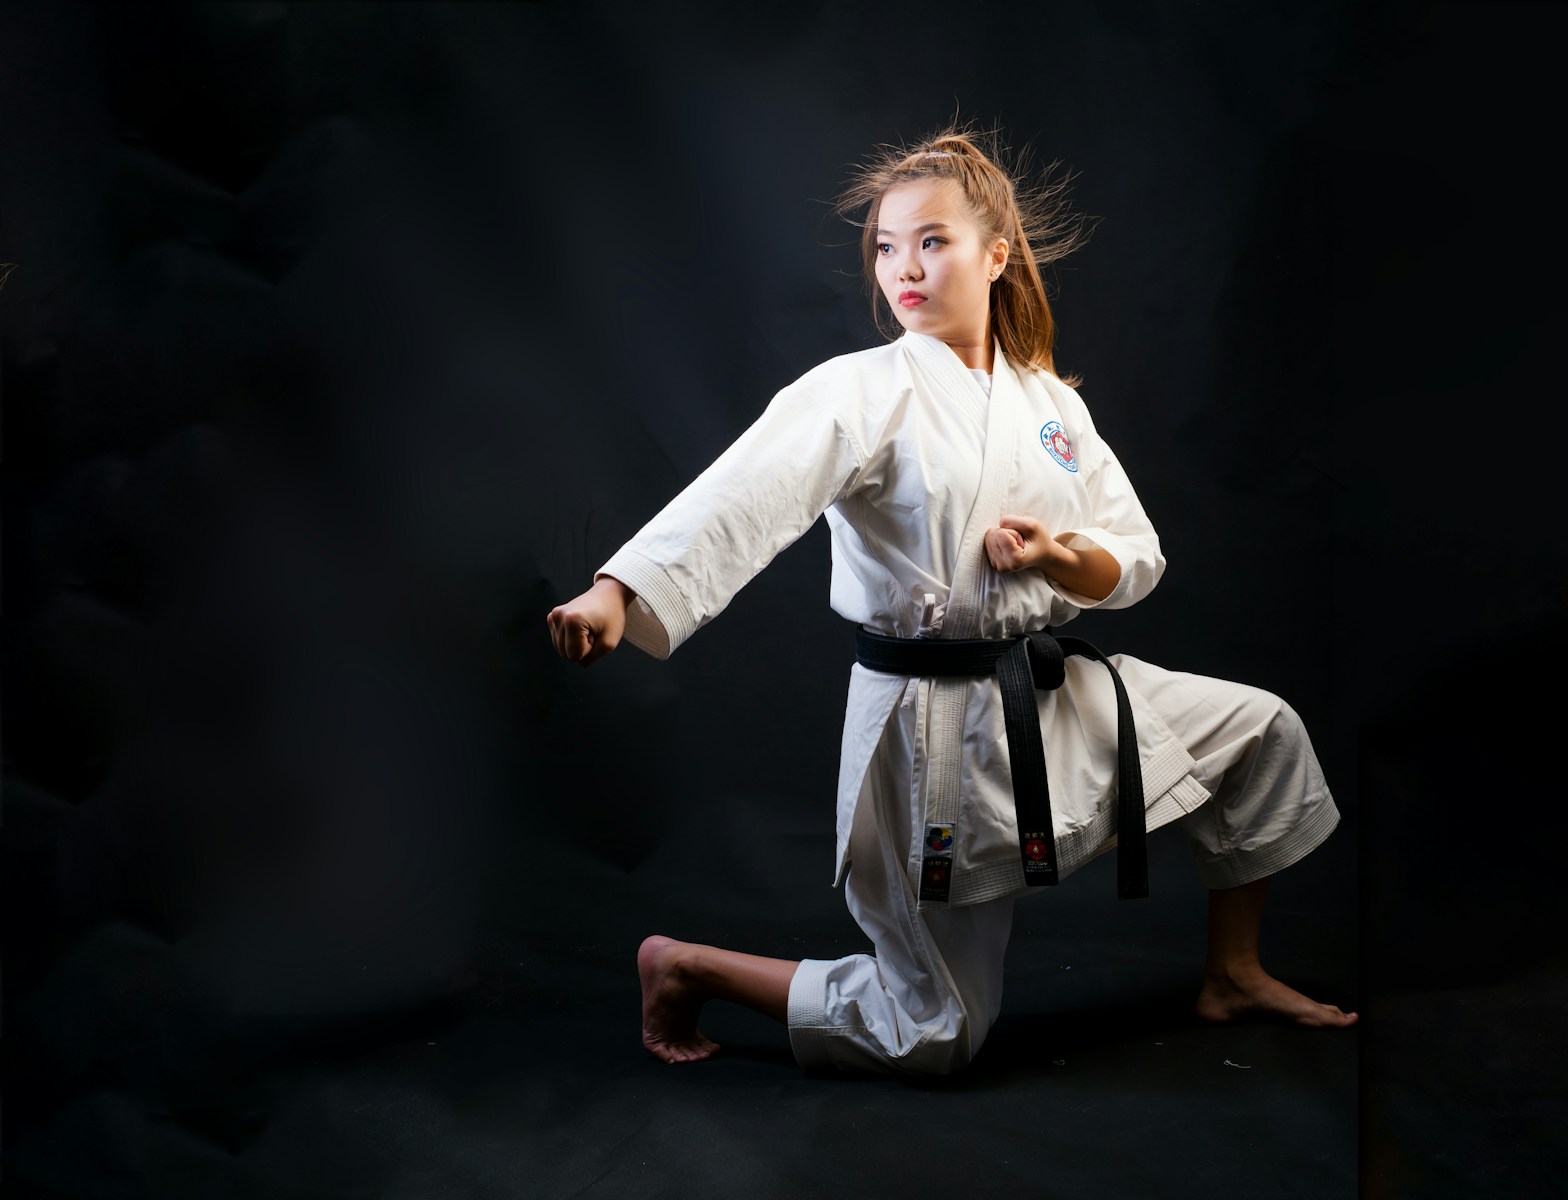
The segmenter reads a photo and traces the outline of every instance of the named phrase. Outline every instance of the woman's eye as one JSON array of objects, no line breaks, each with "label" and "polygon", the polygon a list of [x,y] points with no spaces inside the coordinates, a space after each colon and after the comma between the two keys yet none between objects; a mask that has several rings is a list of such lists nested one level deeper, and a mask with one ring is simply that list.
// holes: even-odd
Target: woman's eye
[{"label": "woman's eye", "polygon": [[891,252],[891,248],[890,244],[884,242],[882,243],[876,243],[876,252],[884,255]]},{"label": "woman's eye", "polygon": [[943,239],[933,236],[929,236],[922,240],[922,248],[928,250],[932,249],[936,246],[943,244]]}]

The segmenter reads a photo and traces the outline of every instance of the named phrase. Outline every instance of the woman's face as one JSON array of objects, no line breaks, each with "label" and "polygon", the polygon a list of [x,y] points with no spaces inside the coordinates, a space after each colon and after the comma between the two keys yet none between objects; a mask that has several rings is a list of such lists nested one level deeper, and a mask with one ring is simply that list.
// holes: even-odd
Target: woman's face
[{"label": "woman's face", "polygon": [[981,231],[966,212],[960,187],[952,180],[921,180],[892,187],[883,195],[878,211],[876,233],[876,273],[879,286],[904,329],[933,336],[949,344],[969,366],[990,368],[989,313],[990,285],[1006,260],[1007,242],[1000,238],[983,245]]}]

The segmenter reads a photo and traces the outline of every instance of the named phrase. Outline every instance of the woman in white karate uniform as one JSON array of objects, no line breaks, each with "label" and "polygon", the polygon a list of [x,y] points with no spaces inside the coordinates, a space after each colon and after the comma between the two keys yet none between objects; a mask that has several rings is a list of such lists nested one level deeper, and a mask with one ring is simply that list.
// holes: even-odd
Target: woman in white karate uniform
[{"label": "woman in white karate uniform", "polygon": [[[826,512],[833,537],[832,607],[866,630],[904,640],[1005,639],[1066,623],[1085,607],[1123,608],[1149,594],[1164,568],[1157,537],[1118,461],[1097,434],[1082,398],[1053,372],[1054,326],[1038,267],[1072,248],[1077,230],[1049,186],[1025,196],[971,135],[951,129],[908,150],[889,151],[861,170],[842,207],[862,219],[865,268],[904,334],[890,345],[829,360],[780,392],[745,434],[601,568],[589,590],[548,614],[551,637],[561,657],[589,666],[625,639],[662,659],[717,613],[778,552]],[[951,1073],[972,1059],[997,1015],[1013,905],[1043,840],[1020,833],[997,678],[914,678],[856,664],[852,671],[838,797],[838,878],[875,954],[793,962],[652,936],[639,949],[644,1045],[665,1062],[700,1061],[718,1048],[696,1028],[701,1006],[715,997],[741,1003],[785,1022],[802,1067]],[[1210,889],[1209,949],[1196,1011],[1213,1022],[1266,1015],[1312,1027],[1348,1027],[1357,1017],[1311,999],[1267,975],[1258,959],[1259,920],[1270,876],[1317,847],[1339,818],[1300,720],[1280,698],[1244,685],[1172,672],[1116,654],[1135,724],[1147,829],[1178,820],[1193,841],[1200,876]],[[1046,838],[1055,879],[1114,844],[1118,779],[1116,694],[1105,666],[1069,656],[1058,689],[1035,693],[1052,800]]]}]

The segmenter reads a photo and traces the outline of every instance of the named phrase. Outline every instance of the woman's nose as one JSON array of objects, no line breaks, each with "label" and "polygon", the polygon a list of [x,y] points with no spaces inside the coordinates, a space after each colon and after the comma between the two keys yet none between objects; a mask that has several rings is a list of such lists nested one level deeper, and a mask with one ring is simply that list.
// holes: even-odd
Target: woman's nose
[{"label": "woman's nose", "polygon": [[900,261],[899,279],[905,281],[920,279],[922,275],[917,261],[911,256],[906,256]]}]

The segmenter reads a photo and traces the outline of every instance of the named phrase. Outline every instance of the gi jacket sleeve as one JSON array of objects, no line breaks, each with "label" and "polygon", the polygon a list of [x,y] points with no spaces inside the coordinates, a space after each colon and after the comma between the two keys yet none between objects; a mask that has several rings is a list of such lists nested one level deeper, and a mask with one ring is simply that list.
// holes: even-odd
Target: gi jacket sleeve
[{"label": "gi jacket sleeve", "polygon": [[726,607],[732,597],[783,549],[800,537],[829,506],[848,493],[868,457],[845,417],[854,400],[820,368],[780,391],[751,427],[595,573],[615,577],[636,592],[639,599],[628,612],[627,641],[661,660]]},{"label": "gi jacket sleeve", "polygon": [[1087,407],[1074,389],[1052,378],[1051,391],[1071,433],[1089,499],[1093,522],[1057,532],[1071,549],[1082,549],[1088,543],[1108,551],[1120,565],[1120,579],[1111,594],[1098,601],[1051,582],[1053,589],[1078,608],[1126,608],[1152,592],[1167,566],[1157,535],[1117,457],[1099,435]]}]

